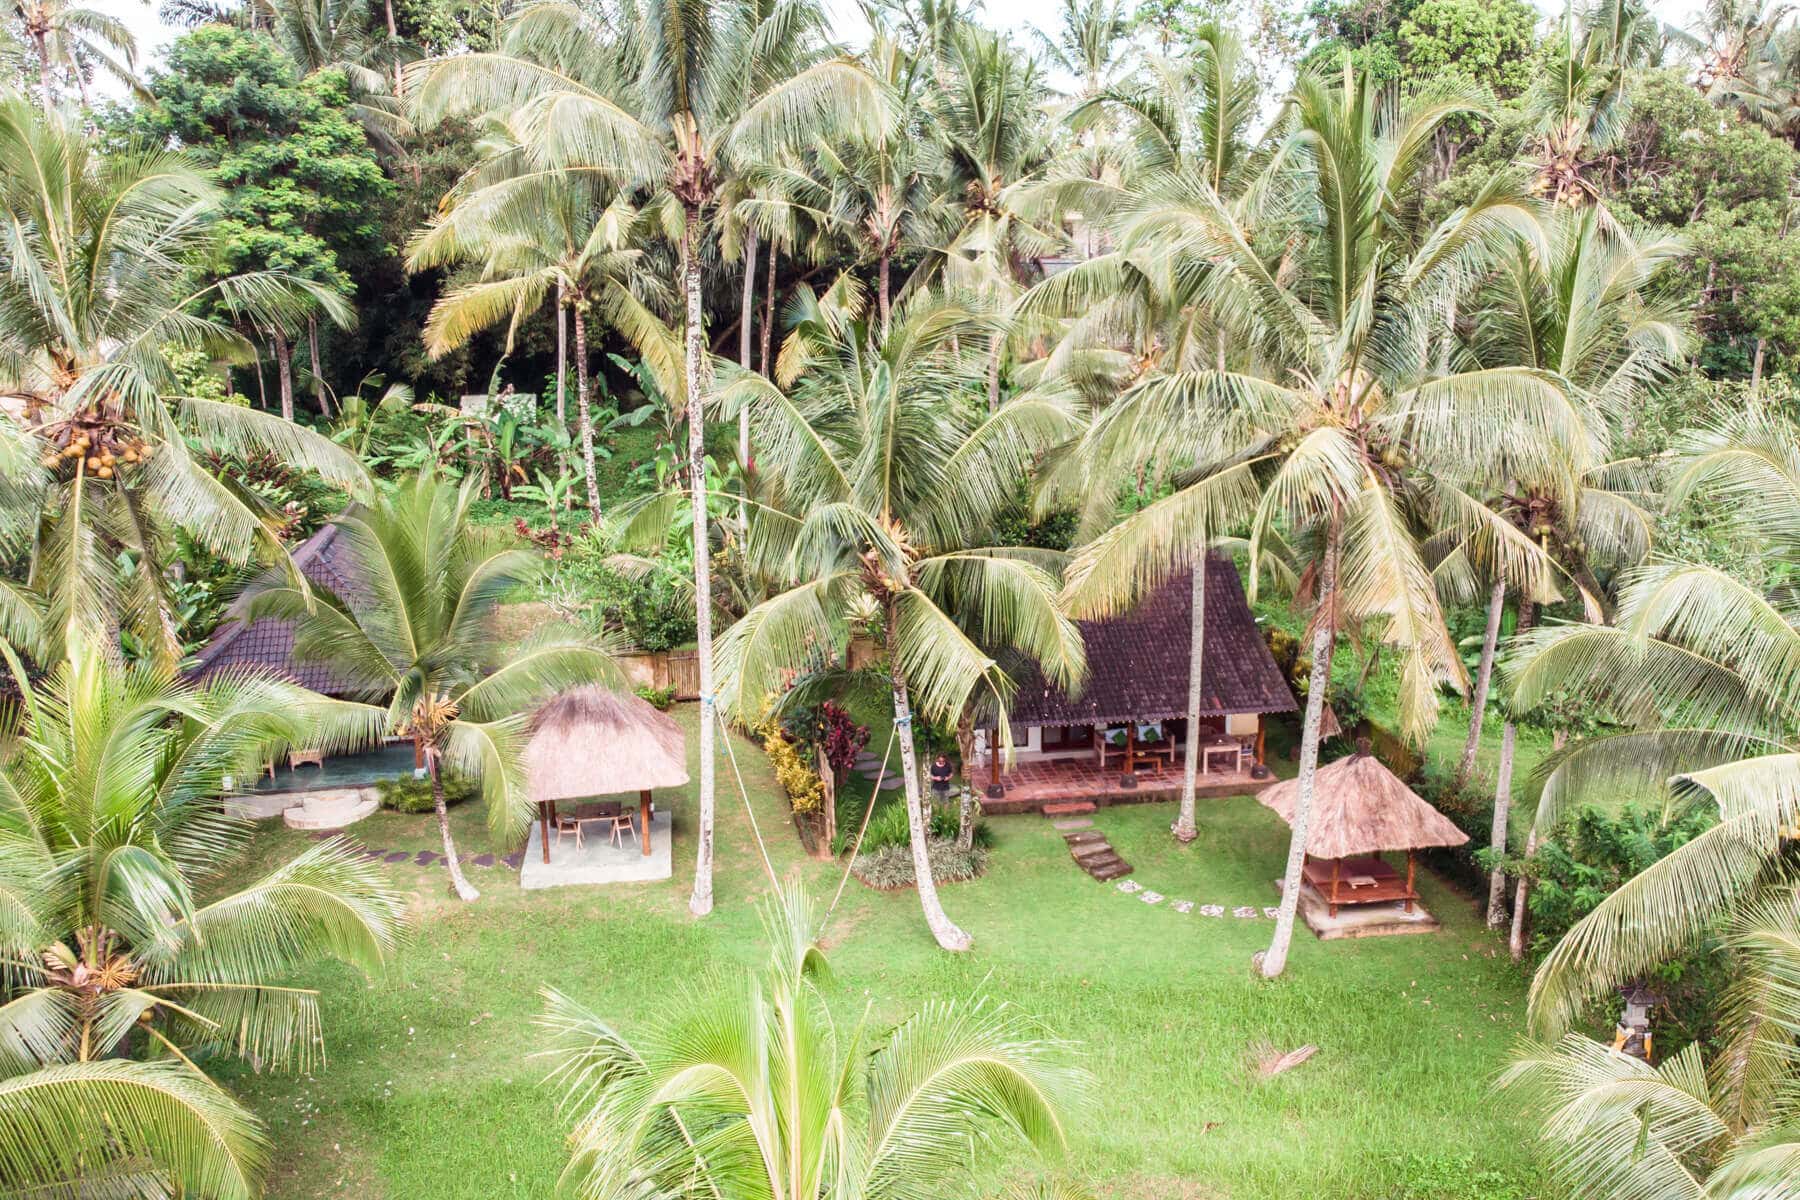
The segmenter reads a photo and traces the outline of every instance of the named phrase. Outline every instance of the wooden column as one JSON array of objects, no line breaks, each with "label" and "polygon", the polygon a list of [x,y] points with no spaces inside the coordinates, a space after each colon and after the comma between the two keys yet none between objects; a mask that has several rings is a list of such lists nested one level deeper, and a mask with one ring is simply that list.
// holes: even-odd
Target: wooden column
[{"label": "wooden column", "polygon": [[542,857],[545,864],[550,862],[549,848],[550,826],[552,803],[548,801],[538,802]]},{"label": "wooden column", "polygon": [[651,817],[652,795],[649,789],[640,790],[640,842],[643,856],[651,855]]},{"label": "wooden column", "polygon": [[1004,797],[1004,788],[1001,781],[1001,769],[997,724],[988,740],[988,751],[990,758],[990,781],[987,791],[988,798],[998,799]]},{"label": "wooden column", "polygon": [[1334,918],[1337,914],[1339,898],[1339,886],[1341,866],[1341,859],[1334,859],[1331,886],[1330,902],[1328,908],[1328,915]]},{"label": "wooden column", "polygon": [[1413,898],[1415,890],[1415,854],[1410,849],[1407,853],[1407,898],[1404,905],[1404,911],[1410,914],[1413,910]]},{"label": "wooden column", "polygon": [[1257,766],[1265,766],[1265,719],[1262,714],[1258,714],[1257,721],[1257,731],[1255,737],[1255,762]]}]

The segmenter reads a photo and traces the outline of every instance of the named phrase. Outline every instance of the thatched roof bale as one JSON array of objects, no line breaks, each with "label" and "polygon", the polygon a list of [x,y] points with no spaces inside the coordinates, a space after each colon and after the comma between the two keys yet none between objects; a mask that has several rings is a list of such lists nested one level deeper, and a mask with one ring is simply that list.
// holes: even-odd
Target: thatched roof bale
[{"label": "thatched roof bale", "polygon": [[[1416,793],[1363,746],[1350,757],[1319,766],[1315,779],[1315,799],[1308,830],[1306,852],[1313,857],[1328,860],[1376,853],[1462,845],[1469,841],[1468,835]],[[1298,791],[1297,780],[1287,780],[1263,790],[1257,799],[1291,824]]]},{"label": "thatched roof bale", "polygon": [[685,736],[676,722],[635,695],[615,693],[593,685],[568,690],[541,706],[534,716],[525,756],[529,795],[532,802],[564,800],[681,786],[688,782]]}]

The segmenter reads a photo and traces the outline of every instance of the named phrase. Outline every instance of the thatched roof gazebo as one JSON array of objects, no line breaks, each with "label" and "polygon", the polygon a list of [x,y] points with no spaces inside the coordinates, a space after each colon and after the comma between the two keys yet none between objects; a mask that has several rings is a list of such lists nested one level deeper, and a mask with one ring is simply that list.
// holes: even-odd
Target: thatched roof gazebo
[{"label": "thatched roof gazebo", "polygon": [[684,786],[689,780],[684,732],[674,720],[637,696],[590,685],[566,691],[541,706],[533,716],[530,737],[524,756],[530,799],[539,807],[544,861],[549,863],[549,833],[557,802],[637,791],[640,802],[639,838],[644,856],[650,856],[651,794],[654,789]]},{"label": "thatched roof gazebo", "polygon": [[[1326,897],[1332,917],[1340,904],[1359,904],[1402,900],[1409,914],[1416,899],[1414,854],[1419,849],[1460,846],[1470,841],[1467,835],[1407,785],[1370,752],[1368,740],[1359,740],[1356,754],[1317,768],[1314,801],[1307,832],[1304,879]],[[1299,790],[1297,780],[1286,780],[1259,793],[1258,800],[1291,824]],[[1390,851],[1407,853],[1407,871],[1404,881],[1379,855]]]}]

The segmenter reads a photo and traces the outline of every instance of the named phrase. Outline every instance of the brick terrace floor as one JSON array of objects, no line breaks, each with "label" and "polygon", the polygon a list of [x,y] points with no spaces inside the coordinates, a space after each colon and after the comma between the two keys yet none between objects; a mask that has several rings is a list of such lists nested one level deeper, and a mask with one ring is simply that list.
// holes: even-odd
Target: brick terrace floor
[{"label": "brick terrace floor", "polygon": [[[1167,799],[1181,787],[1185,760],[1178,756],[1172,766],[1165,762],[1160,773],[1141,768],[1137,774],[1137,788],[1127,788],[1121,784],[1122,771],[1115,763],[1103,772],[1090,757],[1023,762],[1003,774],[1004,800],[984,799],[984,807],[988,812],[1027,811],[1047,803],[1083,798],[1103,804]],[[1197,776],[1197,791],[1203,795],[1229,795],[1258,790],[1273,780],[1255,781],[1248,770],[1224,771],[1216,769]]]}]

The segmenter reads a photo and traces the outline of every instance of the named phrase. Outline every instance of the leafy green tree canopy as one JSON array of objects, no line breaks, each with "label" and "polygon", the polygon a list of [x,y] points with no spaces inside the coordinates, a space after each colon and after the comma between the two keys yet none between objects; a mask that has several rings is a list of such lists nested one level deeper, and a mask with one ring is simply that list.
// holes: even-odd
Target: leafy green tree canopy
[{"label": "leafy green tree canopy", "polygon": [[172,138],[203,157],[228,195],[224,253],[228,269],[277,269],[348,292],[349,280],[342,263],[381,247],[381,217],[392,191],[360,127],[350,118],[348,87],[341,71],[319,71],[303,79],[266,35],[213,24],[186,35],[172,45],[165,68],[154,75],[150,87],[157,103],[137,114],[140,127],[157,138]]}]

